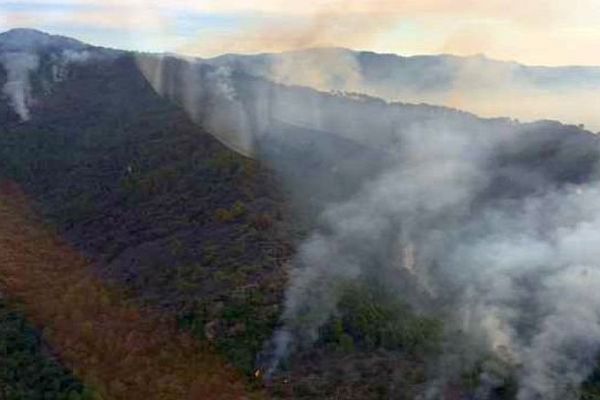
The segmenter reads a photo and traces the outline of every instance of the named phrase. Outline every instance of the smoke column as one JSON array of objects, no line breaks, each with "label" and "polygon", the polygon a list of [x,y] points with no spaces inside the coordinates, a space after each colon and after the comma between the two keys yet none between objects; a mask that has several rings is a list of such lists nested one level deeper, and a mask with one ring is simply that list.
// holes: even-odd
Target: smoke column
[{"label": "smoke column", "polygon": [[[383,169],[375,180],[365,183],[357,194],[341,202],[325,206],[320,219],[323,226],[301,245],[287,295],[283,332],[292,333],[298,342],[315,340],[319,328],[334,312],[337,306],[336,285],[349,280],[360,280],[375,275],[385,276],[385,281],[397,288],[395,293],[422,313],[443,319],[448,332],[461,330],[470,342],[467,354],[455,354],[453,365],[448,365],[439,373],[451,375],[472,364],[473,353],[482,358],[487,350],[519,371],[519,400],[574,398],[574,391],[593,370],[600,344],[600,287],[599,252],[596,245],[600,239],[600,188],[597,183],[558,185],[512,164],[499,174],[492,169],[499,150],[519,145],[520,138],[476,137],[448,128],[424,125],[401,133],[398,163]],[[505,178],[527,189],[527,193],[506,194],[497,188]],[[394,252],[394,245],[399,242],[415,247],[415,261],[410,261]],[[286,346],[280,345],[281,356],[285,357]],[[453,352],[450,342],[446,347],[448,352]]]},{"label": "smoke column", "polygon": [[[317,214],[315,230],[299,247],[287,291],[281,329],[273,334],[273,360],[267,372],[272,373],[291,352],[316,340],[320,329],[337,310],[340,284],[350,281],[382,281],[418,314],[443,320],[446,336],[427,397],[439,398],[439,389],[490,353],[519,378],[518,400],[576,398],[576,389],[593,370],[600,345],[600,252],[596,247],[600,239],[600,186],[597,168],[600,152],[598,140],[591,134],[555,123],[518,124],[508,120],[484,120],[468,114],[432,107],[389,104],[377,99],[355,99],[328,95],[304,88],[282,86],[238,73],[179,60],[140,58],[141,69],[158,92],[182,105],[196,121],[232,148],[267,162],[284,178],[297,204],[310,202]],[[485,398],[502,380],[497,367],[483,371],[478,398]],[[332,167],[320,171],[308,166],[321,163]]]},{"label": "smoke column", "polygon": [[3,88],[3,94],[9,98],[16,113],[20,116],[21,120],[25,121],[30,118],[29,103],[31,100],[31,87],[29,78],[29,74],[38,68],[39,60],[37,55],[23,52],[11,52],[2,55],[0,61],[7,72],[7,81]]}]

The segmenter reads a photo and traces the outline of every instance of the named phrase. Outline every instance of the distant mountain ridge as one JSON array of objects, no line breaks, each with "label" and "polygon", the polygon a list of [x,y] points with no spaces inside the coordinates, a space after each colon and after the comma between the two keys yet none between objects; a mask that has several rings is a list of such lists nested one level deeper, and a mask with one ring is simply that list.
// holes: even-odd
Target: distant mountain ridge
[{"label": "distant mountain ridge", "polygon": [[[582,123],[596,130],[600,130],[600,118],[594,106],[598,102],[600,87],[600,67],[576,66],[555,67],[529,66],[514,62],[498,61],[480,55],[465,57],[449,55],[430,55],[405,57],[393,54],[381,54],[365,51],[355,51],[339,48],[326,48],[286,52],[277,54],[239,55],[230,54],[202,61],[211,65],[224,66],[285,84],[306,86],[326,91],[357,92],[393,101],[440,105],[469,111],[484,117],[497,117],[506,116],[531,121],[539,119],[553,119],[575,124]],[[575,108],[569,104],[579,104]]]},{"label": "distant mountain ridge", "polygon": [[17,28],[1,33],[0,34],[0,51],[35,51],[52,49],[63,50],[71,49],[72,50],[80,50],[91,47],[91,46],[73,38],[57,35],[52,35],[35,29]]},{"label": "distant mountain ridge", "polygon": [[[490,58],[482,54],[467,56],[444,54],[406,56],[392,53],[379,53],[371,51],[357,51],[349,49],[332,47],[333,48],[314,48],[276,53],[263,53],[254,55],[236,54],[227,54],[203,60],[209,64],[241,68],[262,75],[276,72],[277,67],[276,63],[287,62],[299,65],[304,64],[316,67],[318,62],[327,67],[327,60],[335,57],[343,61],[347,58],[352,58],[357,64],[347,66],[359,69],[355,72],[362,72],[365,81],[374,83],[378,80],[389,82],[394,79],[401,79],[403,84],[424,90],[442,90],[451,84],[465,68],[480,67],[485,71],[493,69],[508,71],[522,83],[543,88],[547,85],[583,85],[587,84],[600,85],[600,66],[581,66],[577,65],[555,66],[529,65],[513,61],[503,61]],[[334,70],[329,76],[332,86],[336,78]],[[292,79],[292,76],[280,76],[281,79]],[[422,76],[415,76],[417,72]]]}]

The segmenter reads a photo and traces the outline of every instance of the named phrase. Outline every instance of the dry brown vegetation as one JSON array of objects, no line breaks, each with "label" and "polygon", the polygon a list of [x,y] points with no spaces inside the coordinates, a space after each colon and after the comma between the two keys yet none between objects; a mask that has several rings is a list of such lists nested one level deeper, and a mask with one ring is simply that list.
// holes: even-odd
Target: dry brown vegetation
[{"label": "dry brown vegetation", "polygon": [[4,182],[0,186],[0,290],[22,308],[28,317],[44,332],[44,336],[63,363],[72,369],[77,377],[100,394],[101,399],[162,399],[234,399],[259,398],[260,394],[248,392],[242,376],[229,366],[207,346],[178,331],[174,320],[131,305],[117,289],[108,287],[94,276],[88,262],[35,216],[28,204],[26,197],[15,184]]}]

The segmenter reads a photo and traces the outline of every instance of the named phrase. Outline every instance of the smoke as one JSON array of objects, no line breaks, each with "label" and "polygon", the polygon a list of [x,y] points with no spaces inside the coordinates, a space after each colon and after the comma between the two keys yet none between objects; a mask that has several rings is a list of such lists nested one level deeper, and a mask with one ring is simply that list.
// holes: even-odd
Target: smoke
[{"label": "smoke", "polygon": [[38,56],[34,54],[22,52],[8,52],[0,55],[0,61],[7,73],[7,80],[3,88],[3,94],[8,97],[14,110],[20,117],[22,121],[27,121],[30,117],[29,105],[32,99],[31,93],[30,74],[38,68],[39,62]]},{"label": "smoke", "polygon": [[182,53],[214,56],[226,53],[255,53],[259,52],[296,50],[315,47],[328,47],[339,46],[358,47],[367,46],[378,40],[380,36],[390,31],[400,19],[399,10],[389,11],[389,4],[381,5],[383,9],[375,5],[370,6],[353,0],[337,0],[305,7],[305,15],[283,17],[283,19],[263,17],[258,23],[250,24],[239,31],[211,35],[210,40],[201,39],[190,42],[177,51]]},{"label": "smoke", "polygon": [[[492,63],[482,58],[466,59],[464,66],[452,60],[441,59],[439,66],[415,65],[411,68],[410,63],[393,71],[365,65],[352,54],[337,48],[392,48],[401,53],[425,53],[450,52],[461,54],[490,53],[505,59],[512,59],[515,42],[525,47],[519,59],[529,56],[531,48],[545,48],[545,56],[557,50],[547,51],[548,46],[524,45],[530,40],[547,42],[549,26],[565,34],[564,26],[581,24],[595,14],[589,2],[577,8],[556,2],[530,1],[527,6],[508,10],[502,1],[481,2],[436,0],[399,2],[395,0],[327,0],[299,6],[266,0],[250,5],[236,1],[230,1],[192,6],[199,12],[212,12],[246,16],[238,25],[222,31],[211,31],[208,37],[204,29],[197,39],[186,39],[187,43],[176,49],[178,53],[213,56],[229,53],[255,53],[293,51],[287,55],[270,57],[264,71],[251,67],[248,71],[281,83],[308,86],[319,90],[363,93],[392,101],[435,104],[472,112],[484,117],[509,117],[529,121],[551,119],[573,124],[584,124],[594,130],[600,130],[600,120],[595,106],[598,96],[598,77],[593,85],[580,75],[574,87],[540,87],[519,78],[519,66],[515,63]],[[336,47],[335,50],[308,52],[303,49]],[[443,64],[448,61],[448,68],[444,69]],[[522,36],[515,34],[523,29]]]},{"label": "smoke", "polygon": [[228,67],[208,68],[192,60],[170,57],[165,57],[139,54],[136,58],[137,66],[156,92],[179,103],[190,116],[194,122],[201,125],[214,134],[216,138],[232,149],[247,156],[253,156],[255,152],[254,134],[250,132],[253,128],[244,105],[237,98],[237,94],[232,82],[231,71]]},{"label": "smoke", "polygon": [[5,70],[7,78],[2,91],[9,100],[11,105],[22,121],[28,121],[31,117],[30,106],[34,100],[33,88],[31,82],[32,75],[40,70],[40,65],[47,63],[50,67],[49,71],[42,71],[35,77],[42,82],[42,86],[48,90],[53,84],[65,81],[69,73],[69,67],[74,64],[84,64],[96,61],[115,59],[119,53],[100,49],[86,50],[65,49],[59,52],[49,53],[42,55],[26,51],[9,51],[0,54],[0,63]]},{"label": "smoke", "polygon": [[94,49],[79,50],[73,49],[65,49],[58,53],[52,55],[52,83],[56,83],[65,81],[68,78],[71,66],[76,65],[81,65],[98,62],[114,61],[121,52],[96,48]]},{"label": "smoke", "polygon": [[75,50],[67,49],[62,51],[61,55],[63,63],[85,63],[95,58],[94,52],[87,50]]},{"label": "smoke", "polygon": [[299,247],[290,278],[281,325],[267,348],[273,353],[266,375],[272,374],[294,350],[311,345],[319,336],[320,328],[337,312],[341,286],[349,282],[381,282],[417,314],[442,320],[445,327],[443,352],[431,368],[430,390],[424,395],[434,399],[446,384],[491,355],[495,361],[485,364],[476,396],[483,399],[513,371],[519,382],[519,400],[576,398],[576,390],[594,367],[600,343],[600,277],[597,244],[600,239],[600,185],[597,168],[600,146],[595,136],[555,123],[521,125],[507,120],[482,120],[471,115],[432,107],[391,104],[375,99],[334,96],[303,88],[278,85],[231,70],[215,68],[190,61],[149,56],[138,59],[143,73],[159,93],[181,104],[194,120],[234,149],[267,162],[284,180],[296,205],[316,211],[314,230]]},{"label": "smoke", "polygon": [[[494,174],[486,163],[497,158],[496,150],[505,139],[489,136],[478,138],[438,127],[424,126],[402,134],[399,163],[383,170],[378,178],[364,185],[359,193],[341,202],[327,205],[320,218],[322,227],[301,245],[287,294],[283,335],[276,334],[277,347],[276,364],[294,344],[289,335],[299,343],[316,340],[319,328],[335,313],[338,300],[336,286],[343,282],[377,276],[396,289],[397,295],[422,313],[443,319],[449,332],[460,331],[469,339],[468,352],[460,354],[448,342],[439,379],[456,377],[487,351],[519,371],[519,400],[575,398],[576,389],[593,370],[600,345],[600,273],[598,269],[600,229],[599,186],[595,184],[558,187],[533,176],[516,176],[528,173],[516,167],[509,177],[535,188],[535,193],[526,196],[499,200],[486,194],[494,184]],[[393,249],[397,242],[416,247],[414,262],[396,255]]]},{"label": "smoke", "polygon": [[230,101],[234,101],[235,99],[236,93],[231,80],[231,68],[225,67],[219,67],[213,72],[209,74],[208,79],[215,82],[216,88],[218,93],[226,99]]}]

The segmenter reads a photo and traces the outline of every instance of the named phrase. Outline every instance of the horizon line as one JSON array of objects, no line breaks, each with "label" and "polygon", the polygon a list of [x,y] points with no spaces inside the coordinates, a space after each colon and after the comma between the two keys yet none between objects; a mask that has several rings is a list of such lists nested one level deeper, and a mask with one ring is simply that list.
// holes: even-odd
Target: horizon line
[{"label": "horizon line", "polygon": [[274,55],[307,51],[322,50],[342,50],[357,53],[370,53],[382,56],[393,56],[401,58],[447,57],[466,59],[480,58],[494,62],[509,64],[515,64],[521,66],[533,68],[600,68],[600,64],[538,64],[534,63],[530,64],[516,60],[504,59],[491,57],[484,53],[465,54],[443,53],[425,53],[405,54],[392,51],[378,51],[371,49],[365,49],[331,45],[332,46],[311,46],[287,49],[279,51],[234,52],[226,52],[216,55],[206,56],[182,51],[164,50],[158,50],[150,51],[137,48],[120,47],[113,45],[100,44],[88,39],[69,34],[61,33],[57,30],[42,29],[38,27],[28,27],[27,26],[10,28],[0,31],[0,35],[17,30],[26,30],[35,31],[52,36],[57,36],[79,41],[89,46],[111,49],[121,51],[126,51],[142,53],[178,55],[184,57],[191,57],[208,60],[229,56],[257,56]]}]

